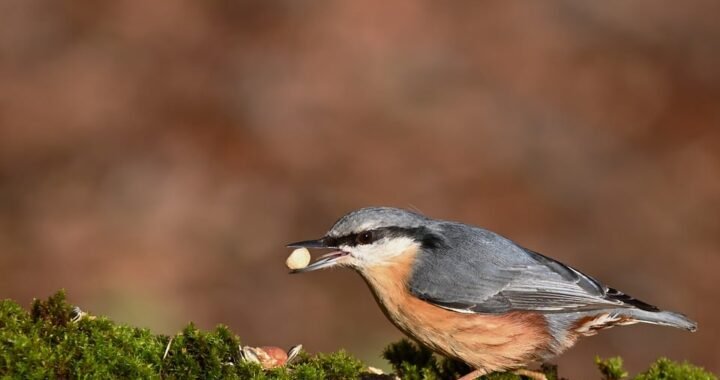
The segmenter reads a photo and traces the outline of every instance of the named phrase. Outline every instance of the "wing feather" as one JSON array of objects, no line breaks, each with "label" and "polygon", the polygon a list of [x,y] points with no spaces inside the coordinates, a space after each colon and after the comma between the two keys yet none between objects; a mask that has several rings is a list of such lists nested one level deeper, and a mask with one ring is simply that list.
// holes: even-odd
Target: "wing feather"
[{"label": "wing feather", "polygon": [[[450,237],[442,247],[422,248],[409,283],[409,289],[415,296],[441,307],[459,312],[482,313],[502,313],[516,310],[554,312],[563,312],[635,306],[617,297],[608,296],[609,288],[590,277],[553,259],[523,248],[503,237],[489,231],[461,224],[447,222],[442,227],[442,236]],[[466,237],[475,235],[477,239],[470,240]],[[463,242],[454,245],[447,242]]]}]

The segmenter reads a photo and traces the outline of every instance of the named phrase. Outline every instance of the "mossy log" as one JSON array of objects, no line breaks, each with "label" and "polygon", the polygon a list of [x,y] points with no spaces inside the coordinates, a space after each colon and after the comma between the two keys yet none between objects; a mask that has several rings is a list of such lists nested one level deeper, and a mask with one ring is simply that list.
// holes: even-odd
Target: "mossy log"
[{"label": "mossy log", "polygon": [[[384,375],[371,372],[362,362],[341,350],[335,353],[310,355],[303,352],[290,364],[266,368],[255,362],[244,359],[239,338],[223,325],[204,333],[191,324],[174,336],[153,334],[149,330],[112,322],[107,318],[89,316],[68,303],[64,292],[60,291],[46,300],[35,300],[29,312],[11,300],[0,301],[0,379],[69,379],[82,378],[175,379],[354,379],[386,379],[429,380],[454,379],[470,370],[464,363],[437,357],[426,349],[406,340],[391,344],[383,354],[396,373]],[[634,377],[635,380],[718,380],[714,375],[690,364],[660,359],[646,371]],[[628,377],[619,358],[604,360],[595,359],[601,375],[605,380],[618,380]],[[522,377],[508,373],[493,373],[482,379],[521,379]],[[543,370],[549,379],[558,379],[556,367],[544,366]]]}]

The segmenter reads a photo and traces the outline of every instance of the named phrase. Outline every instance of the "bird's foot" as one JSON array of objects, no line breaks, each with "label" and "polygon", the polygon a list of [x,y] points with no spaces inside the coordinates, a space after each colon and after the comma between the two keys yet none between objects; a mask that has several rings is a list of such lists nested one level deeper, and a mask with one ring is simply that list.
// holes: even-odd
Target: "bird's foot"
[{"label": "bird's foot", "polygon": [[[526,377],[532,380],[548,380],[545,374],[541,372],[533,371],[526,369],[516,369],[511,372],[517,375]],[[457,379],[458,380],[474,380],[488,373],[489,372],[485,370],[477,369]]]},{"label": "bird's foot", "polygon": [[545,374],[541,372],[533,371],[525,369],[517,369],[512,372],[520,376],[524,376],[533,380],[547,380],[547,378]]},{"label": "bird's foot", "polygon": [[458,380],[474,380],[479,377],[484,375],[488,372],[484,370],[477,369],[457,379]]}]

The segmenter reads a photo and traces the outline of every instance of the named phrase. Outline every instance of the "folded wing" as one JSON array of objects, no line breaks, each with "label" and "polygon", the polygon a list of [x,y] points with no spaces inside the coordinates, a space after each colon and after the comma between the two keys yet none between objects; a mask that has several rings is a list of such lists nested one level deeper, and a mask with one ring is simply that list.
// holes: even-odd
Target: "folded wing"
[{"label": "folded wing", "polygon": [[444,308],[467,313],[503,313],[511,311],[541,311],[547,313],[636,307],[647,311],[657,311],[654,307],[601,284],[591,277],[548,257],[521,247],[501,236],[486,230],[455,223],[448,223],[442,227],[444,236],[455,234],[466,236],[478,236],[476,240],[469,241],[465,238],[446,239],[463,244],[452,246],[447,244],[435,247],[425,247],[421,250],[408,286],[411,293],[421,299]]}]

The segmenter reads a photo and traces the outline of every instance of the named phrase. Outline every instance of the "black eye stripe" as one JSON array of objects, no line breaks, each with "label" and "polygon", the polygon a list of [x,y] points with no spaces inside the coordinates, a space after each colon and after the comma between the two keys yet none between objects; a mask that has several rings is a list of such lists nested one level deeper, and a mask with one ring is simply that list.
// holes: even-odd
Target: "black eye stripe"
[{"label": "black eye stripe", "polygon": [[334,244],[333,246],[339,247],[345,245],[350,246],[354,246],[358,245],[358,236],[361,234],[351,234],[349,235],[332,238]]},{"label": "black eye stripe", "polygon": [[369,244],[387,237],[389,238],[398,237],[407,237],[417,241],[424,245],[427,243],[434,243],[438,237],[427,229],[423,227],[412,228],[394,227],[382,227],[374,229],[337,237],[326,237],[325,240],[328,246],[337,247],[344,245],[351,246],[356,246],[360,244],[359,241],[362,234],[367,232],[371,233],[371,238],[367,243],[363,242],[362,244]]}]

